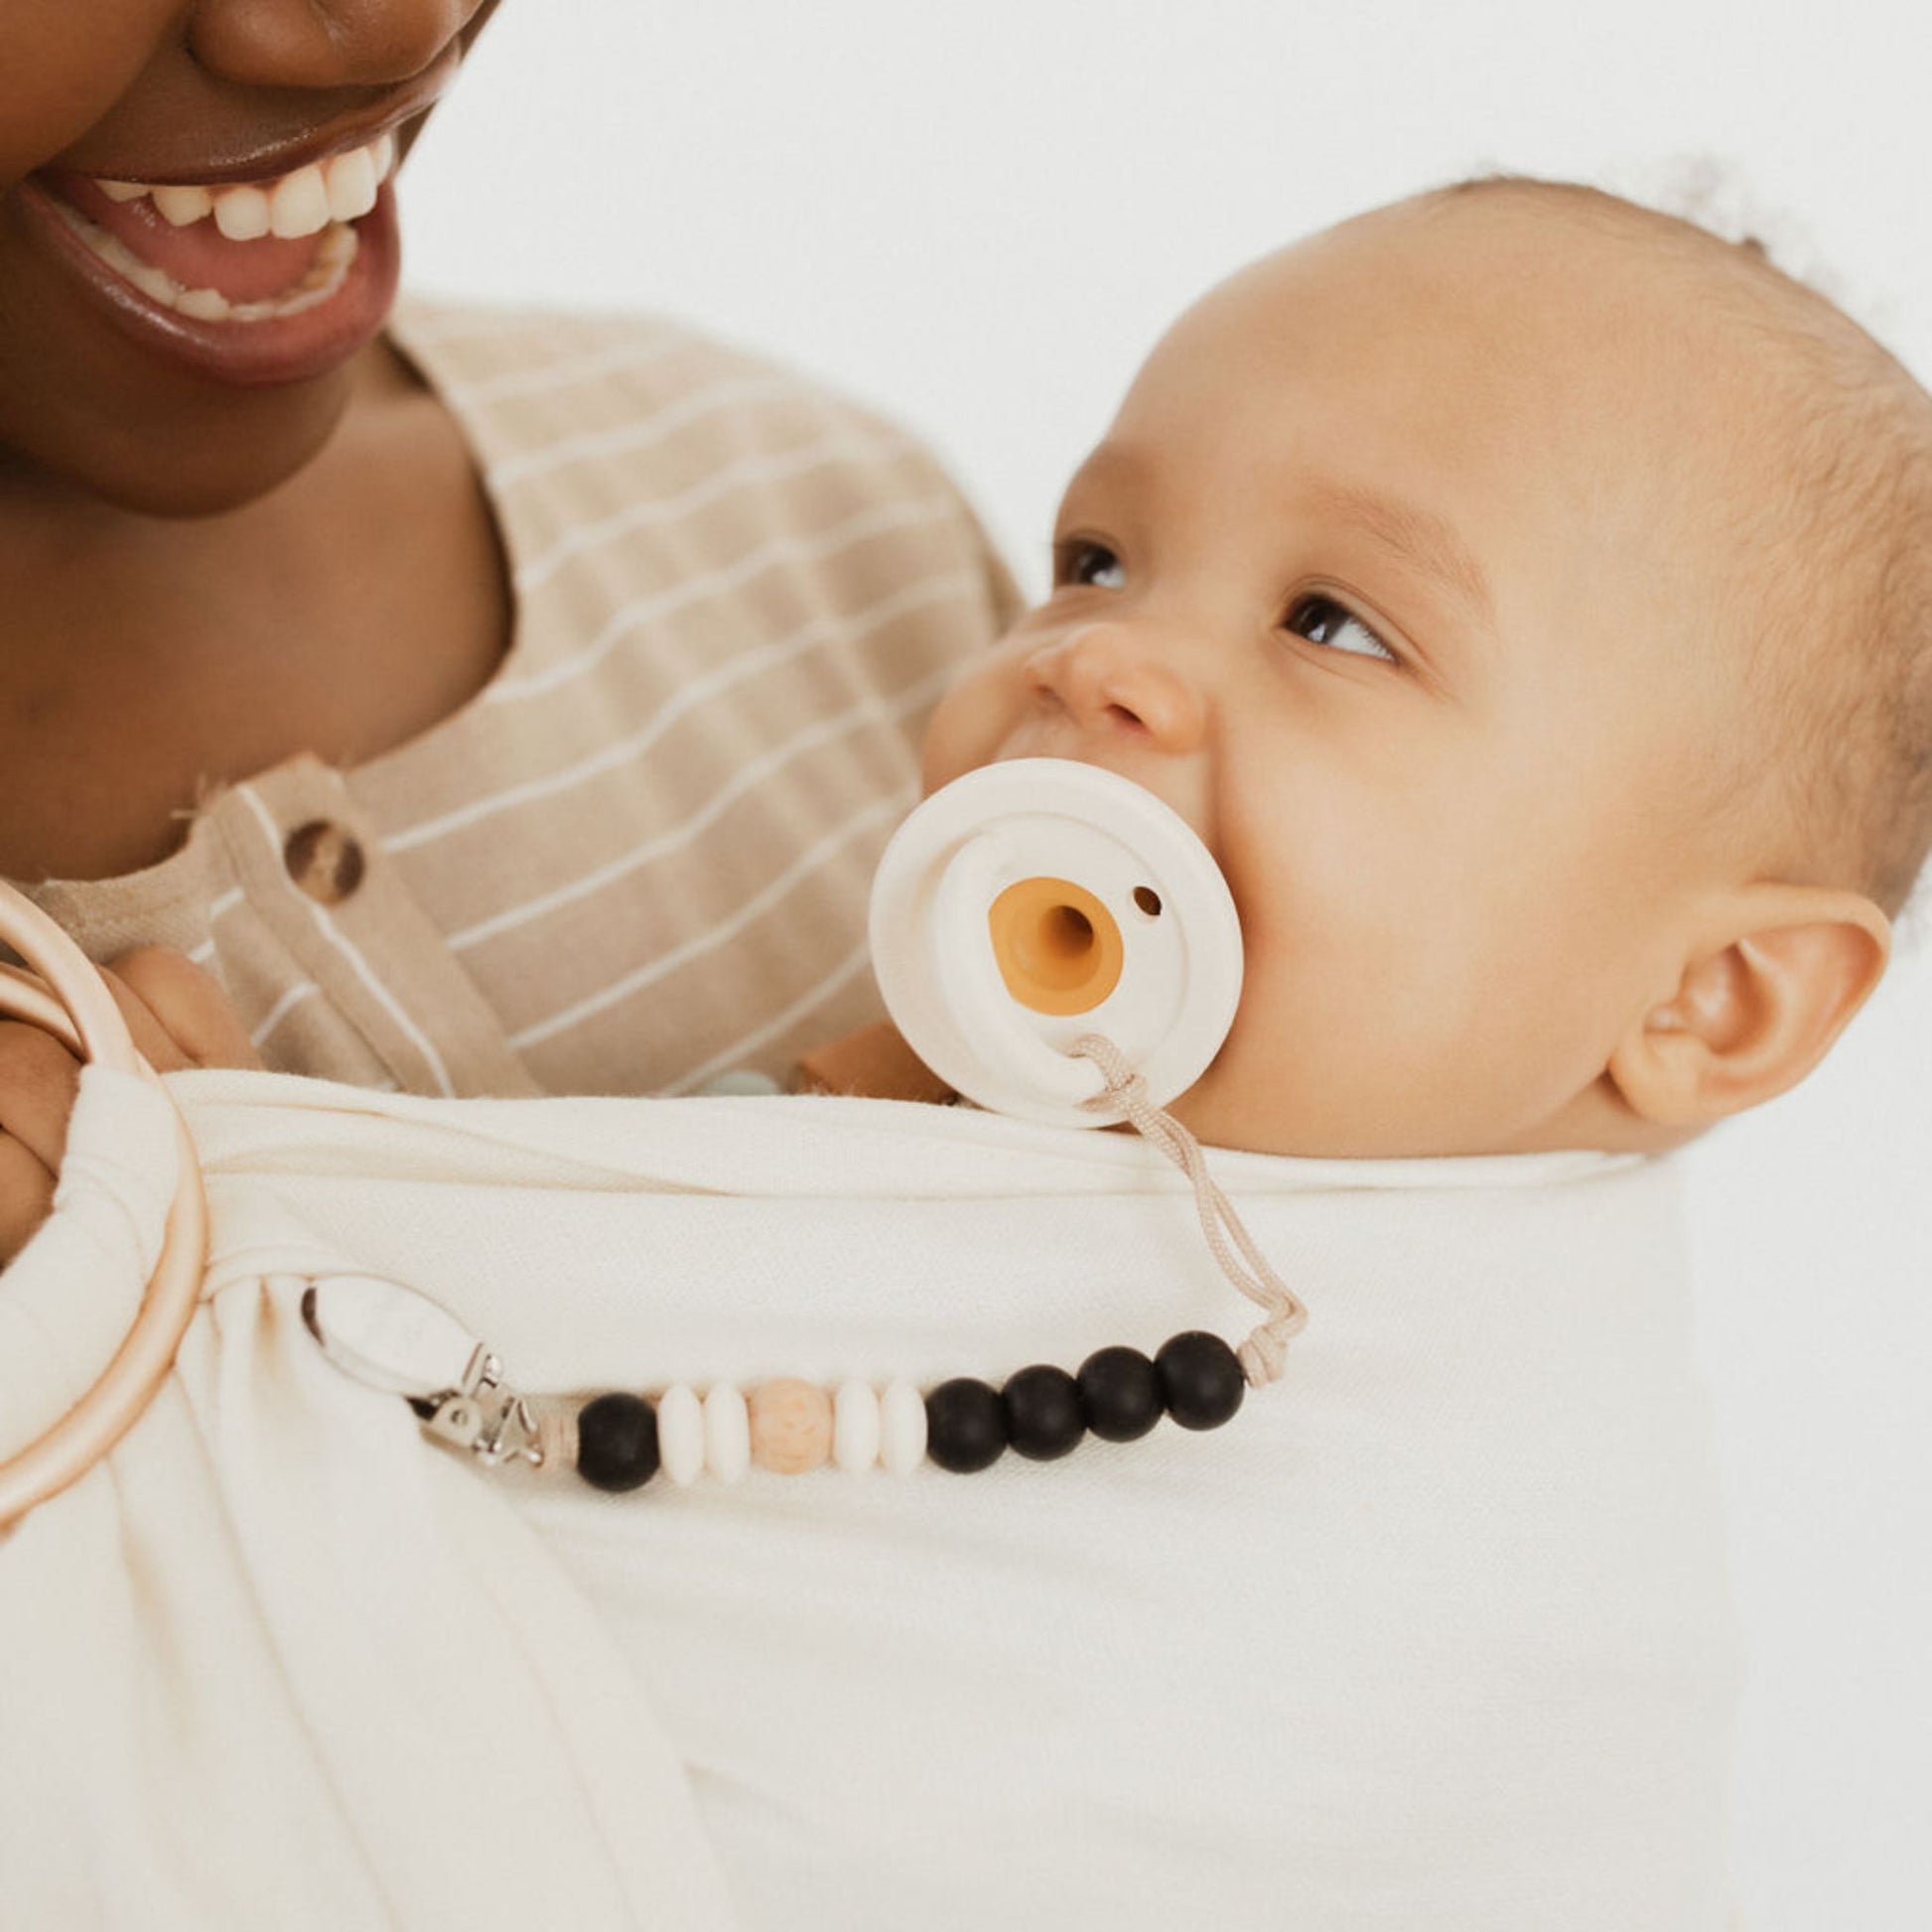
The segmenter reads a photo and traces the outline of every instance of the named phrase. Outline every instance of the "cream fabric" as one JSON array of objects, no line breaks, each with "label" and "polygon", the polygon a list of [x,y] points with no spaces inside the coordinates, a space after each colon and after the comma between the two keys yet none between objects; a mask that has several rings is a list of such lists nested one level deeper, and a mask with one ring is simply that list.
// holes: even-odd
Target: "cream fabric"
[{"label": "cream fabric", "polygon": [[[1675,1164],[1587,1154],[1388,1163],[1210,1157],[1253,1231],[1313,1311],[1283,1378],[1223,1429],[951,1475],[767,1477],[607,1498],[575,1482],[493,1478],[426,1441],[402,1404],[340,1377],[299,1324],[301,1277],[349,1265],[411,1281],[497,1347],[519,1385],[546,1391],[770,1376],[988,1375],[1203,1325],[1238,1335],[1251,1315],[1205,1256],[1184,1181],[1138,1141],[853,1098],[431,1102],[265,1074],[173,1075],[207,1168],[216,1238],[207,1304],[157,1408],[107,1462],[0,1547],[0,1865],[10,1920],[41,1926],[701,1925],[810,1929],[1317,1927],[1332,1932],[1716,1932],[1727,1922],[1725,1792],[1738,1671],[1705,1394],[1694,1369]],[[0,1417],[90,1357],[101,1323],[55,1232],[94,1198],[110,1240],[150,1223],[165,1135],[127,1155],[142,1096],[89,1071],[58,1217],[0,1281]]]},{"label": "cream fabric", "polygon": [[[209,797],[169,859],[125,879],[35,883],[30,894],[97,960],[143,942],[174,946],[218,973],[270,1067],[422,1093],[644,1092],[698,1085],[720,1065],[785,1067],[805,1048],[879,1017],[863,947],[869,880],[886,838],[916,795],[919,733],[951,670],[1011,618],[1017,595],[958,491],[906,433],[808,381],[662,319],[587,319],[408,304],[392,332],[469,437],[508,561],[516,610],[511,650],[474,700],[418,738],[346,770],[299,756]],[[347,897],[322,903],[299,888],[284,855],[294,833],[320,824],[354,844],[364,867]]]}]

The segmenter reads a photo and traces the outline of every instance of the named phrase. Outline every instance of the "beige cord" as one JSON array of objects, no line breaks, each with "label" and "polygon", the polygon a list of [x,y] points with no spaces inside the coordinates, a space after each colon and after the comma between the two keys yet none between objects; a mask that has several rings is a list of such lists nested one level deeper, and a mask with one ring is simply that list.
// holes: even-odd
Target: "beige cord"
[{"label": "beige cord", "polygon": [[1107,1036],[1090,1033],[1076,1039],[1068,1051],[1096,1063],[1107,1085],[1102,1093],[1080,1104],[1090,1112],[1119,1108],[1133,1127],[1187,1174],[1193,1185],[1203,1232],[1214,1257],[1233,1286],[1269,1312],[1236,1351],[1249,1385],[1259,1388],[1283,1374],[1288,1342],[1308,1324],[1308,1311],[1274,1272],[1253,1241],[1225,1193],[1208,1173],[1200,1146],[1184,1126],[1151,1102],[1144,1080]]}]

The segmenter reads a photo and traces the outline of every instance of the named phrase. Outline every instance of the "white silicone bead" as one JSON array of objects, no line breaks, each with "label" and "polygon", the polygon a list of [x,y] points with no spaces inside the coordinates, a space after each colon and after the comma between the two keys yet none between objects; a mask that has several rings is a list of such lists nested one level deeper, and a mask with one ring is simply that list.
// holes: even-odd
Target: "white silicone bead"
[{"label": "white silicone bead", "polygon": [[888,1384],[881,1402],[882,1439],[880,1458],[884,1467],[893,1474],[906,1474],[918,1466],[926,1450],[927,1421],[924,1401],[916,1387],[901,1379]]},{"label": "white silicone bead", "polygon": [[749,1411],[744,1397],[733,1384],[724,1383],[713,1386],[703,1400],[705,1465],[712,1475],[728,1483],[743,1477],[751,1462],[751,1435]]},{"label": "white silicone bead", "polygon": [[679,1383],[665,1390],[657,1403],[657,1423],[661,1470],[672,1483],[681,1487],[690,1485],[703,1470],[706,1459],[706,1434],[704,1409],[692,1388]]},{"label": "white silicone bead", "polygon": [[860,1380],[847,1380],[836,1390],[833,1458],[840,1470],[859,1472],[874,1467],[879,1458],[883,1437],[879,1397],[870,1385]]}]

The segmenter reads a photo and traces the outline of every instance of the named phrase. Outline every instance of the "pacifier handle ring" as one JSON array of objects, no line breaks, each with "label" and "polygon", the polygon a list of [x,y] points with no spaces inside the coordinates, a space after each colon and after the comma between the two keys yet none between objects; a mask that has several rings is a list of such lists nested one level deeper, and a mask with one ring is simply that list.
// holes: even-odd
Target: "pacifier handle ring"
[{"label": "pacifier handle ring", "polygon": [[[199,1301],[207,1247],[207,1211],[200,1167],[191,1137],[176,1109],[178,1178],[161,1250],[133,1323],[98,1379],[52,1428],[0,1464],[0,1532],[82,1475],[109,1451],[146,1409],[166,1377]],[[16,890],[0,881],[0,937],[41,977],[0,966],[0,1015],[40,1027],[87,1062],[142,1076],[167,1092],[135,1046],[119,1008],[96,968],[55,921]]]}]

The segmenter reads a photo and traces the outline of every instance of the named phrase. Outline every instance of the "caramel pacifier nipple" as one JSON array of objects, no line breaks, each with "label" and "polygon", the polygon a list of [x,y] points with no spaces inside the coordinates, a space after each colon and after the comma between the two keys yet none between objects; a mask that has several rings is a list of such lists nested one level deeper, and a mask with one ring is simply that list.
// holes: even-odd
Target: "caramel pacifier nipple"
[{"label": "caramel pacifier nipple", "polygon": [[913,811],[890,842],[873,883],[870,928],[873,965],[892,1020],[919,1058],[961,1094],[989,1109],[1055,1124],[1098,1126],[1123,1118],[1121,1111],[1086,1108],[1105,1086],[1092,1061],[1069,1055],[1081,1035],[1103,1034],[1143,1076],[1153,1105],[1161,1106],[1192,1084],[1217,1052],[1233,1021],[1243,976],[1239,921],[1225,882],[1204,846],[1180,817],[1140,785],[1090,765],[1061,759],[1021,759],[981,767],[942,787]]}]

